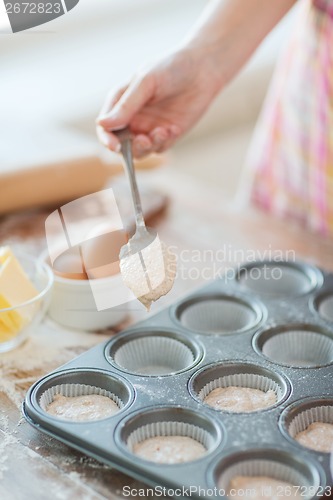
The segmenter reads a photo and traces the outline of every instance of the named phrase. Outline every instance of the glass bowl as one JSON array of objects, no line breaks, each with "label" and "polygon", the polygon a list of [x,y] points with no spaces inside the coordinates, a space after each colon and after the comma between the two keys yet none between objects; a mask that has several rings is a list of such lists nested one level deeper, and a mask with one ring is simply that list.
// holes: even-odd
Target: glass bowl
[{"label": "glass bowl", "polygon": [[[6,308],[0,308],[0,353],[8,351],[13,349],[22,343],[34,330],[41,321],[48,307],[50,300],[53,281],[53,274],[51,269],[44,263],[33,257],[26,254],[14,252],[22,268],[35,288],[37,289],[38,293],[35,297],[25,302]],[[6,323],[9,317],[11,322],[17,325],[14,331],[7,332],[1,327],[1,323]]]}]

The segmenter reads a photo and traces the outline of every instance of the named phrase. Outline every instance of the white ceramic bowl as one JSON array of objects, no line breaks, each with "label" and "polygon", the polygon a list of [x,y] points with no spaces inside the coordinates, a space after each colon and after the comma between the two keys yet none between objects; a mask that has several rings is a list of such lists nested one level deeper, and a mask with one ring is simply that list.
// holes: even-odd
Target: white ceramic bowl
[{"label": "white ceramic bowl", "polygon": [[[132,300],[132,295],[129,289],[125,287],[120,273],[101,278],[87,279],[73,279],[61,276],[54,272],[54,284],[52,294],[51,302],[48,313],[51,318],[58,323],[66,327],[82,330],[92,331],[105,329],[116,326],[126,318],[128,311],[128,302]],[[44,263],[49,261],[49,255],[47,250],[39,257]]]},{"label": "white ceramic bowl", "polygon": [[[89,331],[100,330],[115,326],[121,322],[126,318],[128,311],[127,302],[119,305],[99,310],[97,308],[94,294],[98,293],[99,296],[106,297],[111,293],[118,294],[124,285],[120,273],[110,277],[91,280],[93,283],[88,280],[78,280],[65,278],[55,275],[51,302],[48,313],[53,320],[66,327]],[[127,297],[130,301],[130,292],[128,291]],[[95,289],[93,294],[92,285]]]}]

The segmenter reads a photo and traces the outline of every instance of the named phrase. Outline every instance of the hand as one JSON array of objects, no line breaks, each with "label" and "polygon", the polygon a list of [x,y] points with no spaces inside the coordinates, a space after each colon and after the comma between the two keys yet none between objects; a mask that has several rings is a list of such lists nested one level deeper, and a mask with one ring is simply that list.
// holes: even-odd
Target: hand
[{"label": "hand", "polygon": [[181,136],[193,127],[206,110],[220,88],[222,84],[216,74],[216,69],[207,55],[197,48],[181,50],[173,54],[149,70],[139,74],[126,86],[110,93],[106,100],[97,120],[97,132],[99,140],[109,149],[119,153],[120,147],[119,141],[112,131],[128,126],[133,134],[133,154],[137,159],[153,152],[161,152],[167,149]]}]

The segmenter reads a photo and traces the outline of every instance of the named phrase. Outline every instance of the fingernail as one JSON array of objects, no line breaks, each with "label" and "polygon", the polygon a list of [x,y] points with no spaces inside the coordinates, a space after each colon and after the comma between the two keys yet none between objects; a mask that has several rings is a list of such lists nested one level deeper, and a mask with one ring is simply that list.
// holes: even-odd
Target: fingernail
[{"label": "fingernail", "polygon": [[98,118],[98,120],[108,120],[106,119],[110,118],[110,115],[112,118],[112,113],[108,113],[107,115],[100,115]]},{"label": "fingernail", "polygon": [[156,135],[153,138],[154,142],[159,145],[164,143],[166,140],[167,139],[166,136]]},{"label": "fingernail", "polygon": [[100,115],[102,116],[98,116],[96,120],[96,123],[99,124],[100,124],[101,121],[103,121],[109,117],[106,115]]},{"label": "fingernail", "polygon": [[111,133],[117,131],[121,130],[127,127],[125,126],[127,125],[118,125],[114,127],[112,127],[112,130],[110,130]]},{"label": "fingernail", "polygon": [[150,147],[151,143],[151,142],[147,137],[143,136],[139,136],[136,141],[139,146],[145,148]]},{"label": "fingernail", "polygon": [[180,127],[176,125],[172,125],[169,127],[170,133],[174,136],[176,136],[180,134]]},{"label": "fingernail", "polygon": [[98,117],[98,121],[101,122],[109,120],[113,120],[117,118],[119,114],[117,110],[115,111],[111,111],[110,113],[102,115]]}]

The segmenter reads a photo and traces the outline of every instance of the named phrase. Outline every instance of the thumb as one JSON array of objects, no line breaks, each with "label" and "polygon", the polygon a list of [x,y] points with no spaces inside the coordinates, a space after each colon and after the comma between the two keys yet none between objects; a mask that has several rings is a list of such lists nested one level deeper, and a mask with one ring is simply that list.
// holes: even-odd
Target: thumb
[{"label": "thumb", "polygon": [[115,105],[109,112],[100,117],[97,122],[100,125],[104,128],[110,130],[114,130],[122,128],[128,125],[134,116],[151,98],[154,92],[154,84],[153,80],[150,76],[146,76],[139,79],[135,79],[129,86]]}]

